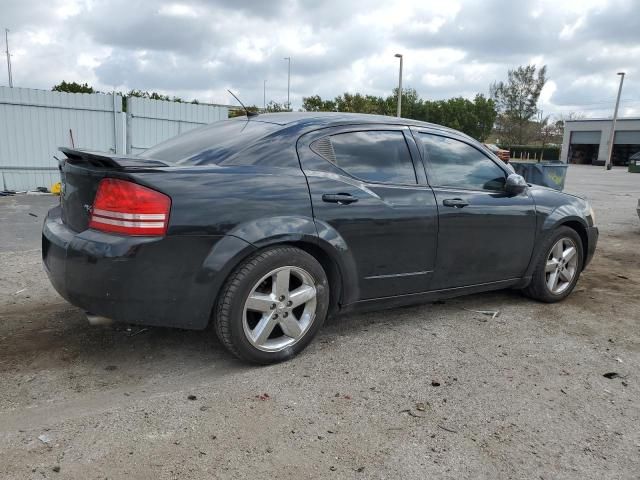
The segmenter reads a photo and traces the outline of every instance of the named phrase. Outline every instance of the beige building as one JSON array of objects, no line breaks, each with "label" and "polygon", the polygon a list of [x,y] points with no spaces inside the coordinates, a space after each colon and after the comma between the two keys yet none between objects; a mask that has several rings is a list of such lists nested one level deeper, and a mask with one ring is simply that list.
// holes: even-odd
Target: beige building
[{"label": "beige building", "polygon": [[[567,163],[582,164],[604,165],[608,153],[612,122],[612,119],[585,119],[583,120],[570,120],[565,122],[564,134],[560,160]],[[635,153],[640,152],[640,118],[623,118],[617,120],[616,125],[612,159],[613,165],[627,165],[629,157]]]}]

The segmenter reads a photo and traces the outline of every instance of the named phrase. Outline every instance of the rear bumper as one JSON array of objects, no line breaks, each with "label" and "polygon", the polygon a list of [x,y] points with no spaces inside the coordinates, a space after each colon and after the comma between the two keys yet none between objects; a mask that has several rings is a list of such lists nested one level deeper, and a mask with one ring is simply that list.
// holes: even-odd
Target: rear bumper
[{"label": "rear bumper", "polygon": [[214,282],[206,266],[208,255],[222,236],[182,236],[158,238],[150,237],[132,237],[109,234],[91,230],[76,232],[70,229],[61,221],[60,208],[56,207],[50,211],[44,222],[42,237],[42,253],[44,267],[53,286],[67,301],[83,309],[116,321],[137,324],[199,329],[207,326],[219,283]]},{"label": "rear bumper", "polygon": [[591,261],[594,255],[596,248],[599,235],[599,231],[597,227],[593,226],[591,227],[587,227],[587,235],[588,239],[587,246],[587,251],[583,268],[585,268]]}]

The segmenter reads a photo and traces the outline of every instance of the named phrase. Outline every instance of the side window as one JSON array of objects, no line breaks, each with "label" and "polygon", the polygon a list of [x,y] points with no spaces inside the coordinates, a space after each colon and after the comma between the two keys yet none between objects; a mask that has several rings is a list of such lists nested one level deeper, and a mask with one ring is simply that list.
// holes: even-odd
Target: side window
[{"label": "side window", "polygon": [[419,137],[425,150],[430,168],[430,183],[435,186],[447,186],[491,191],[503,190],[505,182],[505,172],[480,151],[461,141],[435,135],[420,133]]},{"label": "side window", "polygon": [[401,131],[363,131],[337,134],[330,137],[334,163],[353,176],[365,181],[387,183],[416,184],[417,181],[414,168],[404,136]]}]

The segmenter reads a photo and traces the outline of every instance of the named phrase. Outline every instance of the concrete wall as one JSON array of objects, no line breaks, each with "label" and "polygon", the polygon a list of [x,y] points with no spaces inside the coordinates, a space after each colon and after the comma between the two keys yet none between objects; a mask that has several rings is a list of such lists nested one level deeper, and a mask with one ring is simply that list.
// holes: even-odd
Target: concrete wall
[{"label": "concrete wall", "polygon": [[[571,141],[571,133],[574,132],[600,131],[600,137],[598,155],[598,162],[604,162],[608,155],[612,121],[611,119],[586,119],[584,120],[573,120],[565,122],[563,141],[560,160],[566,163],[568,159],[569,146]],[[640,119],[618,119],[616,123],[616,132],[633,131],[640,131]]]}]

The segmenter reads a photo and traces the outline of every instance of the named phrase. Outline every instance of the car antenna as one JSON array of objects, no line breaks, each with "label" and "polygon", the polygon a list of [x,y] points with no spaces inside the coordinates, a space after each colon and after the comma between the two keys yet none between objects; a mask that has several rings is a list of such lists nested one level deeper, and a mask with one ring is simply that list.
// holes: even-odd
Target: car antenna
[{"label": "car antenna", "polygon": [[256,116],[259,114],[256,112],[249,111],[246,107],[240,100],[231,90],[227,89],[227,90],[240,104],[243,108],[245,112],[247,117]]}]

